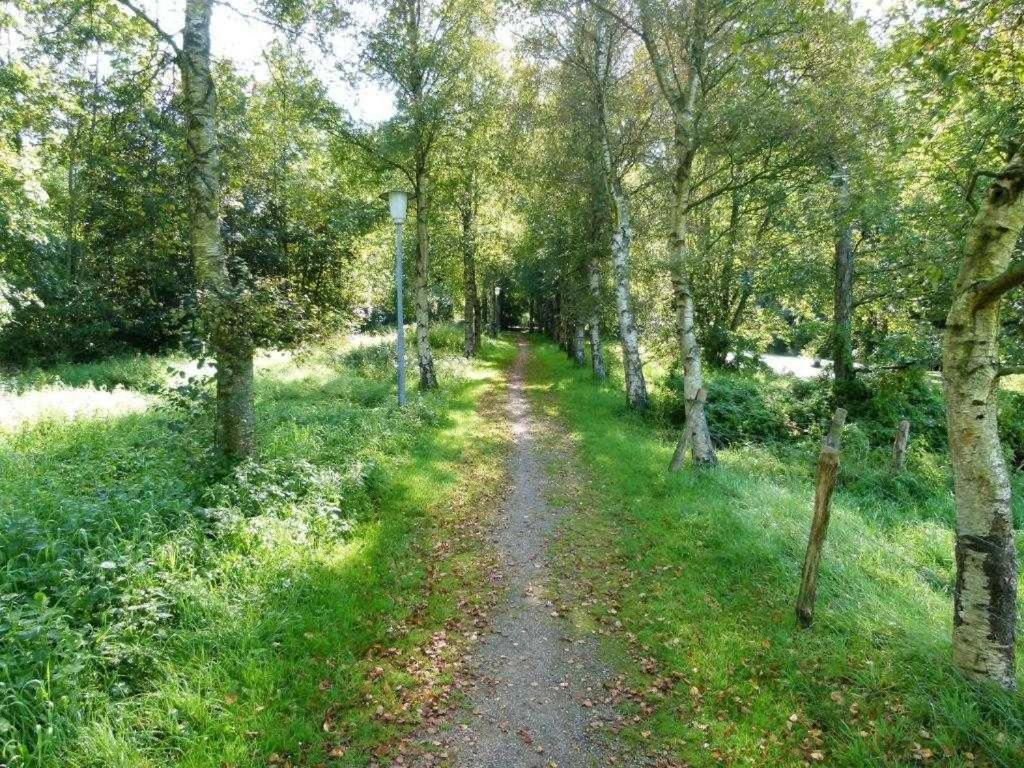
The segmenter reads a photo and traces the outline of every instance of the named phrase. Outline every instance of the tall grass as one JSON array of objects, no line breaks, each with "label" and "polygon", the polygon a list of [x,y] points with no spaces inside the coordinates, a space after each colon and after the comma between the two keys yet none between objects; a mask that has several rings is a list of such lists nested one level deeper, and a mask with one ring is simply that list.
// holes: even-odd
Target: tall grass
[{"label": "tall grass", "polygon": [[[319,764],[332,754],[336,765],[366,765],[377,748],[403,729],[395,720],[379,718],[373,697],[386,702],[397,684],[411,689],[423,682],[397,668],[382,678],[366,658],[375,646],[409,651],[458,613],[466,585],[438,594],[425,593],[427,570],[444,566],[454,553],[437,558],[432,549],[473,462],[477,487],[499,482],[501,435],[489,432],[476,406],[497,381],[510,347],[492,342],[477,366],[443,358],[441,390],[412,398],[404,411],[394,405],[392,350],[385,345],[319,348],[298,356],[282,356],[261,367],[257,385],[259,456],[229,471],[210,459],[209,421],[161,408],[114,417],[77,421],[43,420],[0,438],[0,765],[75,768],[146,766],[265,766],[269,763]],[[62,370],[60,380],[146,385],[166,369],[166,361],[140,361]]]},{"label": "tall grass", "polygon": [[810,519],[814,444],[742,445],[723,450],[719,469],[667,474],[673,435],[626,411],[621,391],[592,383],[588,372],[575,370],[556,347],[535,345],[530,375],[535,403],[563,422],[580,462],[562,469],[563,502],[576,508],[556,547],[564,588],[576,600],[580,624],[601,626],[612,638],[608,648],[641,695],[628,714],[643,715],[629,733],[668,750],[689,765],[830,766],[971,765],[1021,766],[1024,762],[1024,696],[976,687],[962,679],[950,664],[951,599],[954,570],[951,527],[953,511],[948,472],[941,457],[918,448],[905,475],[895,476],[887,469],[885,451],[850,433],[823,561],[815,626],[806,632],[796,628],[793,606]]}]

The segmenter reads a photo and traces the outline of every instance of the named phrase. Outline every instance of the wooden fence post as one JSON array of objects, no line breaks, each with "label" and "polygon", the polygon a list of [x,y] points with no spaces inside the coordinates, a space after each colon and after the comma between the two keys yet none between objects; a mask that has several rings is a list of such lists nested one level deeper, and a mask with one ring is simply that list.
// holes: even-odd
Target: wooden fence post
[{"label": "wooden fence post", "polygon": [[701,388],[697,393],[696,397],[693,403],[689,403],[686,409],[686,419],[683,434],[677,446],[670,464],[670,472],[678,472],[682,468],[691,437],[692,429],[692,415],[695,409],[693,405],[706,403],[707,393],[705,388]]},{"label": "wooden fence post", "polygon": [[812,624],[821,551],[826,536],[830,518],[832,499],[837,479],[841,446],[841,435],[847,414],[846,409],[838,408],[833,417],[829,432],[823,440],[816,473],[814,511],[808,543],[803,566],[800,588],[796,605],[798,623],[805,628]]},{"label": "wooden fence post", "polygon": [[899,422],[893,446],[892,455],[892,469],[898,472],[903,470],[905,466],[910,427],[910,422],[905,419]]}]

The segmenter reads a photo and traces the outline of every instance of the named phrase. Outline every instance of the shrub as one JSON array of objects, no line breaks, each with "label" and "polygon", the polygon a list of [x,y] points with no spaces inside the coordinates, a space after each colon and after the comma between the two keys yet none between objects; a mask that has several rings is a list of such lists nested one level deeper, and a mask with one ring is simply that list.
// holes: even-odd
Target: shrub
[{"label": "shrub", "polygon": [[462,354],[464,347],[464,332],[461,325],[447,324],[437,325],[431,328],[429,336],[431,346],[435,352],[457,355]]},{"label": "shrub", "polygon": [[[790,382],[783,378],[718,371],[707,374],[705,382],[708,394],[707,408],[709,424],[716,445],[723,446],[746,442],[760,443],[789,440],[801,433],[801,426],[792,419],[796,409]],[[680,427],[685,423],[682,374],[678,366],[673,366],[666,383],[668,391],[664,406],[667,417],[675,426]]]},{"label": "shrub", "polygon": [[1000,417],[999,421],[1004,447],[1007,453],[1008,462],[1017,469],[1024,469],[1024,394],[1017,392],[1005,392],[1000,392]]},{"label": "shrub", "polygon": [[945,405],[940,385],[930,373],[921,369],[908,369],[899,371],[860,375],[866,397],[851,404],[851,419],[860,424],[867,434],[872,445],[881,446],[891,444],[897,423],[903,418],[911,421],[911,438],[916,444],[926,444],[930,450],[943,451],[947,446]]}]

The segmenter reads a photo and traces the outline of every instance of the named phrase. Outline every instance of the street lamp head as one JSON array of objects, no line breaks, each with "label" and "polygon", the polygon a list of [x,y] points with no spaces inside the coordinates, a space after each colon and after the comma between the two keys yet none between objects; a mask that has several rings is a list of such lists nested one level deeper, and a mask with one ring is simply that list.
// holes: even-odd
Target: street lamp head
[{"label": "street lamp head", "polygon": [[405,223],[407,212],[408,192],[396,190],[388,193],[389,206],[391,217],[396,224]]}]

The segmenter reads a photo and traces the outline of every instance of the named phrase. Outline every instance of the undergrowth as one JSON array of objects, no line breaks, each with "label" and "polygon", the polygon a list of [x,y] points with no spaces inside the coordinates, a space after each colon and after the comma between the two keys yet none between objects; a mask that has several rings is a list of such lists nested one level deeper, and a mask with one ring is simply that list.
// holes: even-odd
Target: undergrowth
[{"label": "undergrowth", "polygon": [[[637,719],[627,734],[689,765],[827,766],[1019,766],[1024,764],[1024,696],[977,688],[960,677],[950,662],[953,563],[951,486],[943,457],[918,440],[904,474],[889,470],[887,453],[857,424],[848,429],[835,508],[822,563],[814,627],[798,630],[793,608],[810,519],[816,444],[811,438],[736,442],[720,452],[721,466],[711,471],[666,472],[677,432],[627,411],[619,388],[599,385],[550,344],[535,344],[528,378],[535,403],[562,423],[580,464],[559,467],[559,501],[576,509],[555,545],[561,581],[580,625],[596,627],[609,636],[608,651],[641,696],[625,713]],[[1018,519],[1023,508],[1019,491],[1014,501]]]},{"label": "undergrowth", "polygon": [[[494,384],[512,348],[496,341],[486,344],[482,363],[471,365],[440,353],[441,389],[424,396],[413,392],[404,411],[394,406],[393,346],[382,341],[353,348],[328,345],[261,365],[257,383],[258,457],[228,470],[211,459],[208,414],[171,408],[76,421],[42,420],[0,438],[0,765],[81,768],[156,766],[250,767],[278,764],[364,765],[408,724],[377,716],[376,699],[386,703],[394,690],[424,684],[398,669],[383,674],[365,661],[372,648],[395,646],[395,657],[411,651],[459,611],[475,566],[471,555],[459,567],[466,578],[433,595],[424,592],[427,572],[466,552],[433,563],[432,541],[444,538],[453,499],[473,466],[474,489],[499,482],[501,435],[488,431],[475,407]],[[38,385],[79,382],[147,388],[165,378],[168,359],[134,358],[33,374]]]}]

